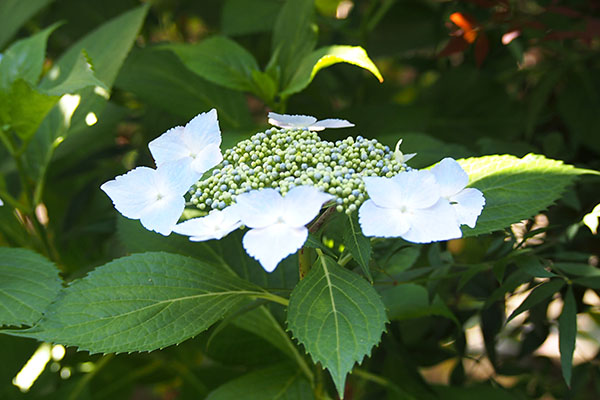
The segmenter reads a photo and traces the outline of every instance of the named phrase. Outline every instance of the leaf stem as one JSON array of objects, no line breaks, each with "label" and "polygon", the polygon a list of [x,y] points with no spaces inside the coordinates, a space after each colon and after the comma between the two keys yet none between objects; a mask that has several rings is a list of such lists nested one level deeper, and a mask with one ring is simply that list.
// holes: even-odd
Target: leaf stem
[{"label": "leaf stem", "polygon": [[267,292],[263,292],[261,293],[257,293],[255,297],[260,298],[267,300],[280,304],[286,307],[289,305],[289,300],[283,297]]}]

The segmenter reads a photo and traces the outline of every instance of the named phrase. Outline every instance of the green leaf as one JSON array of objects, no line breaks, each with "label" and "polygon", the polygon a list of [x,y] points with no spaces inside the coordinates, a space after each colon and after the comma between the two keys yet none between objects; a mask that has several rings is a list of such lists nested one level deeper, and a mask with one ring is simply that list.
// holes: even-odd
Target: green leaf
[{"label": "green leaf", "polygon": [[540,303],[560,290],[565,285],[565,281],[562,279],[554,279],[547,282],[541,284],[534,288],[528,296],[512,313],[509,317],[506,322],[507,323],[520,314],[525,311],[530,309],[536,305]]},{"label": "green leaf", "polygon": [[235,317],[232,322],[236,326],[249,332],[253,333],[269,342],[292,360],[296,362],[306,377],[312,379],[313,375],[299,351],[288,335],[282,328],[271,312],[265,306],[261,306]]},{"label": "green leaf", "polygon": [[25,1],[21,0],[2,0],[0,3],[0,51],[4,46],[18,30],[21,26],[40,10],[53,1],[51,0],[29,0]]},{"label": "green leaf", "polygon": [[234,90],[245,91],[253,91],[254,87],[252,75],[252,71],[259,69],[257,62],[250,53],[234,41],[222,36],[214,36],[195,44],[171,44],[157,47],[161,49],[167,49],[173,51],[181,60],[186,67],[208,81]]},{"label": "green leaf", "polygon": [[40,86],[45,92],[51,95],[61,95],[69,93],[74,93],[81,89],[91,86],[98,87],[108,90],[106,85],[95,77],[91,64],[83,51],[75,60],[74,64],[67,74],[62,74],[56,70],[52,69],[49,74],[48,79],[43,82]]},{"label": "green leaf", "polygon": [[267,67],[268,71],[278,66],[281,71],[281,81],[279,87],[287,87],[293,76],[304,58],[314,49],[317,39],[317,28],[313,21],[314,15],[314,0],[288,0],[284,4],[277,18],[273,32],[272,47],[272,55]]},{"label": "green leaf", "polygon": [[207,329],[230,310],[253,296],[263,293],[260,288],[238,278],[226,270],[188,257],[165,253],[144,253],[121,258],[99,267],[84,278],[76,281],[63,291],[63,295],[48,309],[43,318],[33,328],[19,332],[13,331],[8,333],[74,346],[92,353],[151,351],[184,341]]},{"label": "green leaf", "polygon": [[524,256],[522,257],[518,257],[515,261],[518,267],[532,277],[547,278],[558,276],[552,272],[545,269],[539,257],[533,256]]},{"label": "green leaf", "polygon": [[243,35],[264,32],[268,32],[272,30],[278,13],[282,6],[280,1],[276,0],[254,0],[250,2],[246,0],[226,0],[223,6],[221,22],[221,28],[226,35]]},{"label": "green leaf", "polygon": [[596,267],[590,265],[586,263],[575,263],[557,262],[552,264],[552,268],[563,272],[569,275],[591,277],[600,277],[600,269]]},{"label": "green leaf", "polygon": [[58,101],[60,97],[44,94],[31,87],[30,84],[21,79],[13,83],[8,92],[4,92],[0,90],[0,124],[7,126],[17,134],[22,141],[28,141],[35,133],[46,116]]},{"label": "green leaf", "polygon": [[[106,22],[85,36],[70,47],[53,66],[61,72],[71,71],[83,51],[93,60],[94,75],[110,89],[124,60],[132,47],[146,15],[149,5],[143,5],[118,16]],[[85,122],[86,117],[91,111],[98,117],[107,102],[108,94],[105,90],[98,90],[94,88],[87,88],[79,91],[80,101],[76,110],[70,110],[66,113],[58,107],[54,108],[52,112],[54,118],[43,125],[38,131],[27,149],[28,168],[32,178],[37,179],[44,174],[58,144],[69,137],[79,133],[85,133],[89,128]],[[49,82],[54,75],[48,73],[41,82],[41,87],[53,86]]]},{"label": "green leaf", "polygon": [[572,363],[576,340],[577,331],[576,304],[571,285],[569,286],[563,299],[564,303],[562,312],[558,320],[559,324],[559,347],[561,358],[561,363],[562,373],[566,383],[570,387],[571,383]]},{"label": "green leaf", "polygon": [[381,296],[387,310],[387,315],[390,320],[402,320],[418,318],[426,316],[435,315],[442,316],[452,320],[458,325],[458,321],[442,300],[437,295],[430,304],[429,294],[426,288],[420,285],[408,283],[399,285],[382,291]]},{"label": "green leaf", "polygon": [[383,78],[375,64],[371,60],[364,49],[359,46],[334,45],[318,49],[305,57],[298,68],[293,75],[290,82],[281,93],[284,97],[299,92],[308,86],[318,72],[322,69],[338,63],[343,62],[358,66],[369,71],[381,82],[383,82]]},{"label": "green leaf", "polygon": [[153,48],[133,49],[119,74],[115,84],[121,89],[132,92],[142,101],[181,117],[186,121],[197,115],[199,111],[217,107],[219,114],[219,121],[227,126],[236,127],[253,124],[247,109],[246,99],[243,94],[212,83],[202,78],[185,67],[179,58],[172,52]]},{"label": "green leaf", "polygon": [[162,251],[170,253],[174,253],[195,258],[214,265],[218,265],[225,269],[229,269],[229,267],[218,253],[214,249],[209,242],[191,242],[187,236],[172,234],[166,237],[157,233],[145,229],[138,220],[132,220],[119,215],[117,218],[117,235],[129,253],[141,253],[151,251]]},{"label": "green leaf", "polygon": [[353,213],[353,215],[346,217],[346,227],[344,231],[344,236],[343,240],[346,247],[350,252],[357,263],[358,263],[366,277],[372,282],[372,277],[370,272],[369,265],[372,253],[371,240],[363,235],[358,223],[357,213]]},{"label": "green leaf", "polygon": [[61,24],[54,24],[47,28],[30,37],[17,41],[6,50],[0,62],[0,88],[8,89],[17,79],[21,79],[34,86],[38,83],[46,54],[46,45],[49,35]]},{"label": "green leaf", "polygon": [[312,390],[308,382],[303,377],[301,372],[286,364],[280,364],[271,366],[263,369],[251,372],[236,379],[230,381],[219,387],[208,395],[207,400],[227,400],[236,399],[259,400],[267,399],[282,400],[302,400],[315,399]]},{"label": "green leaf", "polygon": [[57,295],[61,289],[61,281],[58,270],[54,264],[45,258],[30,250],[18,248],[0,248],[0,326],[11,326],[32,325],[41,318],[42,314]]},{"label": "green leaf", "polygon": [[540,155],[529,154],[521,159],[510,155],[497,155],[459,160],[460,164],[469,175],[470,181],[469,186],[474,187],[482,191],[486,200],[486,204],[480,216],[474,229],[463,227],[464,236],[470,236],[483,234],[506,228],[511,224],[533,216],[553,204],[561,195],[568,185],[572,184],[578,175],[598,172],[566,165],[561,161],[548,159]]},{"label": "green leaf", "polygon": [[315,362],[320,362],[330,373],[339,393],[343,395],[346,377],[356,362],[361,362],[365,355],[369,354],[372,347],[379,342],[387,321],[384,306],[377,292],[361,277],[341,267],[332,259],[326,256],[320,256],[309,273],[292,291],[288,311],[288,326],[297,340],[302,343]]}]

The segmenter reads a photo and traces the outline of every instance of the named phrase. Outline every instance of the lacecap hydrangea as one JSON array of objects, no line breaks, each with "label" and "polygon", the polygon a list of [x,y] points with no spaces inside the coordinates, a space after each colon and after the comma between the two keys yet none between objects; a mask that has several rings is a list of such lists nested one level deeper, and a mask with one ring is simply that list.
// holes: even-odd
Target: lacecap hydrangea
[{"label": "lacecap hydrangea", "polygon": [[[406,164],[415,154],[403,154],[399,148],[401,139],[393,151],[376,140],[359,136],[333,142],[321,138],[316,132],[329,128],[342,128],[354,126],[349,121],[335,119],[318,120],[310,116],[269,113],[269,122],[273,127],[254,135],[221,154],[220,148],[221,138],[215,109],[194,118],[184,127],[173,128],[151,142],[149,146],[158,168],[139,167],[101,186],[113,201],[115,208],[128,218],[140,219],[146,228],[168,236],[172,231],[189,236],[192,241],[219,239],[242,226],[249,228],[242,241],[247,253],[259,261],[265,270],[272,271],[282,259],[302,248],[308,236],[307,225],[328,207],[349,214],[357,212],[364,236],[395,237],[418,243],[447,240],[461,237],[460,225],[464,224],[473,227],[485,203],[484,195],[477,189],[467,188],[468,176],[454,159],[446,158],[430,170],[415,171]],[[187,204],[196,207],[203,216],[178,223],[183,211],[186,191],[190,197]]]}]

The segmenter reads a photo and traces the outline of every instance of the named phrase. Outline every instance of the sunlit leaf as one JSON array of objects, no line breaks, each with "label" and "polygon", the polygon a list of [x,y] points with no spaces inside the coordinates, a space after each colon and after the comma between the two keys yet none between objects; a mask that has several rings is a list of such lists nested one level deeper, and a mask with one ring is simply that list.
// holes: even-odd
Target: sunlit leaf
[{"label": "sunlit leaf", "polygon": [[22,79],[32,85],[36,85],[42,72],[43,63],[46,55],[46,43],[50,34],[60,25],[54,24],[49,27],[27,38],[19,40],[9,47],[4,53],[0,63],[0,88],[8,89],[12,83],[18,79]]},{"label": "sunlit leaf", "polygon": [[364,49],[359,46],[334,45],[318,49],[308,55],[303,59],[298,68],[293,74],[289,83],[281,93],[284,96],[299,92],[308,86],[318,72],[322,69],[338,63],[348,63],[360,67],[369,71],[382,83],[383,79],[377,67],[371,60]]},{"label": "sunlit leaf", "polygon": [[463,226],[463,232],[465,236],[477,235],[491,232],[505,228],[511,224],[533,216],[539,212],[546,209],[557,200],[568,186],[573,183],[578,175],[585,174],[598,174],[595,171],[580,169],[556,160],[548,159],[540,155],[529,154],[520,159],[510,155],[498,155],[458,160],[462,167],[469,175],[470,181],[469,186],[474,187],[482,191],[486,199],[486,203],[474,229]]}]

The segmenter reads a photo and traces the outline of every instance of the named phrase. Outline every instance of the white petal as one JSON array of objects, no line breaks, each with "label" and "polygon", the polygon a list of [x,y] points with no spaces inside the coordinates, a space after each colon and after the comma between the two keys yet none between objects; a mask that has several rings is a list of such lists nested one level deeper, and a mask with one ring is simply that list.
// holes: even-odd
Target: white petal
[{"label": "white petal", "polygon": [[413,158],[418,154],[416,153],[409,153],[407,154],[403,154],[402,157],[402,163],[406,163],[407,162]]},{"label": "white petal", "polygon": [[408,241],[416,243],[427,243],[435,241],[441,241],[460,238],[462,234],[455,212],[449,202],[445,198],[440,198],[436,204],[428,208],[413,210],[408,216],[410,228],[407,232],[401,235],[402,238]]},{"label": "white petal", "polygon": [[241,223],[234,207],[228,207],[223,210],[216,210],[204,217],[190,219],[179,224],[173,229],[174,232],[189,236],[191,241],[202,241],[214,239],[220,239],[239,227]]},{"label": "white petal", "polygon": [[221,135],[220,128],[218,124],[218,118],[216,109],[212,109],[209,111],[198,115],[188,122],[185,127],[184,137],[187,144],[192,147],[199,144],[202,147],[212,144],[221,145]]},{"label": "white petal", "polygon": [[391,178],[377,177],[364,177],[363,180],[364,181],[366,190],[371,200],[379,207],[392,208],[400,208],[403,204],[398,200],[402,198],[402,188],[393,182]]},{"label": "white petal", "polygon": [[172,197],[165,197],[153,203],[144,209],[140,217],[140,221],[145,228],[149,230],[155,231],[167,237],[172,231],[183,212],[185,205],[185,200],[183,196],[177,197]]},{"label": "white petal", "polygon": [[485,204],[485,198],[480,190],[472,188],[466,188],[454,196],[449,199],[457,215],[458,221],[461,224],[465,224],[472,228],[475,227],[478,216],[480,215]]},{"label": "white petal", "polygon": [[298,115],[278,114],[273,112],[269,112],[268,117],[268,122],[269,124],[283,128],[306,128],[318,121],[315,117],[303,115]]},{"label": "white petal", "polygon": [[440,187],[440,195],[447,198],[456,194],[466,187],[469,181],[468,175],[454,159],[450,158],[444,158],[430,170],[434,175]]},{"label": "white petal", "polygon": [[193,158],[191,165],[194,171],[201,175],[205,172],[214,167],[221,162],[223,158],[219,145],[210,143]]},{"label": "white petal", "polygon": [[178,160],[189,156],[189,151],[183,139],[184,127],[179,126],[168,130],[157,138],[151,141],[148,145],[150,151],[158,167],[159,166],[166,162]]},{"label": "white petal", "polygon": [[151,153],[155,160],[158,167],[162,166],[164,163],[171,162],[183,159],[189,159],[191,165],[199,175],[218,164],[222,159],[220,150],[221,136],[217,118],[217,114],[215,109],[208,112],[200,114],[195,117],[184,127],[180,127],[172,128],[156,139],[149,143],[149,148]]},{"label": "white petal", "polygon": [[439,187],[433,175],[430,171],[420,170],[414,170],[406,172],[401,172],[390,179],[402,189],[402,197],[396,201],[411,208],[426,208],[435,204],[438,200],[440,196],[439,191]]},{"label": "white petal", "polygon": [[305,242],[308,236],[308,230],[304,227],[293,228],[281,223],[277,223],[268,227],[257,229],[252,229],[245,234],[242,241],[245,249],[249,255],[257,260],[267,272],[272,272],[277,266],[279,262],[289,255],[295,253]]},{"label": "white petal", "polygon": [[314,219],[319,213],[323,204],[334,197],[321,191],[313,186],[297,186],[288,191],[283,198],[284,208],[284,213],[283,218],[286,224],[296,227],[304,226]]},{"label": "white petal", "polygon": [[183,196],[190,186],[191,178],[188,169],[180,167],[184,161],[173,163],[167,163],[157,170],[145,167],[139,167],[129,172],[103,184],[101,188],[111,199],[116,209],[127,218],[140,219],[142,224],[146,229],[156,231],[164,235],[168,235],[177,222],[183,211],[185,201]]},{"label": "white petal", "polygon": [[0,200],[0,206],[3,206],[4,204],[1,198]]},{"label": "white petal", "polygon": [[243,224],[251,228],[263,228],[274,224],[284,215],[283,200],[282,196],[275,189],[267,188],[268,189],[254,190],[241,194],[236,197],[236,205],[241,220]]},{"label": "white petal", "polygon": [[426,208],[436,203],[439,198],[439,189],[434,177],[429,171],[414,171],[402,172],[391,178],[373,177],[367,177],[363,178],[368,195],[374,201],[377,206],[387,208]]},{"label": "white petal", "polygon": [[354,127],[355,125],[347,120],[339,119],[327,119],[319,121],[311,125],[307,128],[312,131],[320,131],[329,128],[339,128]]},{"label": "white petal", "polygon": [[144,209],[156,201],[156,193],[153,192],[151,183],[155,178],[156,170],[146,167],[138,167],[123,175],[118,176],[113,180],[106,182],[100,187],[111,199],[116,209],[127,218],[139,219]]},{"label": "white petal", "polygon": [[379,207],[370,199],[363,203],[359,209],[359,223],[365,236],[388,237],[399,237],[406,232],[410,227],[405,214],[398,209],[392,208],[383,208]]},{"label": "white petal", "polygon": [[169,195],[178,197],[185,195],[190,188],[202,175],[197,173],[190,167],[191,159],[182,159],[180,160],[166,163],[157,168],[154,177],[154,184],[160,191],[162,196],[166,196]]}]

